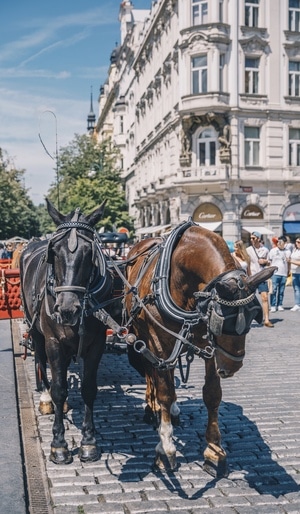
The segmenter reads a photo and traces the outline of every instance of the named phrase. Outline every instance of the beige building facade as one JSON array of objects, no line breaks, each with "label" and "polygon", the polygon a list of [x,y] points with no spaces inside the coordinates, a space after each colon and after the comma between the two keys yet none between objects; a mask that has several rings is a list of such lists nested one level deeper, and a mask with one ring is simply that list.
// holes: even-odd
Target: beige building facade
[{"label": "beige building facade", "polygon": [[221,234],[225,240],[231,241],[241,237],[247,242],[251,230],[260,230],[268,243],[272,235],[289,234],[292,240],[300,233],[300,0],[160,0],[151,3],[148,10],[135,9],[130,1],[120,3],[120,23],[121,45],[113,50],[106,83],[100,88],[99,115],[95,131],[99,140],[111,136],[121,153],[120,164],[124,178],[130,214],[134,216],[137,236],[142,237],[157,234],[191,217],[196,222]]}]

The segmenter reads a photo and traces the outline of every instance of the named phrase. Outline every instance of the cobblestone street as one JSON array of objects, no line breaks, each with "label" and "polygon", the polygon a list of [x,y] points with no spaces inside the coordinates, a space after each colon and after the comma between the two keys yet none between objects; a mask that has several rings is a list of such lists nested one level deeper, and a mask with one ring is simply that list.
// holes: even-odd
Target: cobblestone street
[{"label": "cobblestone street", "polygon": [[[152,467],[158,437],[155,429],[143,423],[144,381],[128,364],[126,355],[104,354],[98,373],[98,394],[95,406],[95,420],[98,444],[101,449],[101,459],[95,463],[81,464],[77,456],[77,448],[81,441],[82,403],[80,396],[80,369],[74,364],[70,371],[69,381],[70,385],[69,402],[71,408],[65,419],[66,435],[69,447],[73,449],[74,462],[67,466],[57,466],[48,461],[53,416],[42,417],[38,412],[39,394],[34,392],[34,402],[54,514],[137,514],[177,512],[181,514],[212,513],[232,514],[275,513],[300,514],[300,420],[299,341],[300,313],[287,310],[293,305],[293,291],[287,287],[284,304],[286,311],[271,313],[274,329],[254,325],[247,339],[244,367],[232,378],[222,381],[223,395],[219,416],[223,445],[228,454],[229,478],[215,479],[202,470],[205,442],[206,410],[202,400],[204,365],[201,359],[195,358],[187,386],[181,383],[176,372],[178,400],[181,411],[181,424],[173,430],[178,451],[178,471],[165,474],[154,471]],[[34,391],[34,363],[32,356],[24,362]]]}]

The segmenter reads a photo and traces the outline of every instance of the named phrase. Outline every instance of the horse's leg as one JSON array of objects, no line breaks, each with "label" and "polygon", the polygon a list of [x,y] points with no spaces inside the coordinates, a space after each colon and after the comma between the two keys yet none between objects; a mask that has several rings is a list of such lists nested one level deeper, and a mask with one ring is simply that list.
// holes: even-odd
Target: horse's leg
[{"label": "horse's leg", "polygon": [[154,381],[152,377],[146,372],[146,388],[145,399],[146,405],[144,415],[144,421],[148,424],[154,425],[155,427],[159,427],[160,417],[160,407],[157,401],[156,395],[156,391]]},{"label": "horse's leg", "polygon": [[173,429],[171,415],[172,406],[176,402],[176,398],[174,382],[174,373],[169,371],[165,371],[161,372],[155,372],[155,378],[157,399],[161,409],[161,418],[160,425],[158,430],[160,438],[160,441],[156,447],[156,452],[155,465],[162,470],[174,470],[176,467],[176,448],[173,441]]},{"label": "horse's leg", "polygon": [[96,443],[94,422],[93,419],[93,407],[97,392],[97,371],[104,349],[104,345],[97,341],[94,345],[90,347],[89,351],[84,359],[84,370],[81,391],[82,396],[85,406],[84,418],[82,426],[82,436],[81,445],[79,451],[79,457],[82,462],[95,461],[99,459],[99,454]]},{"label": "horse's leg", "polygon": [[52,378],[51,388],[50,392],[52,400],[54,404],[54,421],[52,430],[53,434],[53,438],[51,444],[50,460],[56,464],[67,464],[71,463],[73,459],[71,453],[68,449],[67,443],[64,436],[65,432],[64,423],[64,416],[63,412],[64,406],[67,396],[67,370],[69,362],[62,352],[60,345],[59,345],[56,340],[47,345],[47,355],[51,370]]},{"label": "horse's leg", "polygon": [[50,393],[49,388],[49,384],[46,376],[47,364],[47,359],[45,349],[45,344],[43,340],[43,343],[35,343],[35,366],[36,380],[37,390],[41,393],[39,405],[39,410],[42,415],[48,415],[54,413],[54,407]]},{"label": "horse's leg", "polygon": [[208,422],[206,432],[206,440],[208,445],[204,452],[204,469],[214,477],[227,475],[226,454],[221,445],[221,436],[218,424],[218,411],[222,396],[222,392],[220,382],[220,378],[216,370],[214,359],[207,359],[205,362],[206,370],[205,383],[203,389],[203,399],[208,412]]},{"label": "horse's leg", "polygon": [[[159,426],[160,420],[160,406],[158,402],[154,382],[150,375],[146,374],[146,387],[145,400],[146,404],[144,416],[144,420],[147,424],[151,424],[155,426]],[[171,406],[171,417],[173,426],[179,426],[179,420],[180,410],[178,406],[176,401],[174,401]],[[173,381],[174,379],[174,369],[169,372],[173,374]]]}]

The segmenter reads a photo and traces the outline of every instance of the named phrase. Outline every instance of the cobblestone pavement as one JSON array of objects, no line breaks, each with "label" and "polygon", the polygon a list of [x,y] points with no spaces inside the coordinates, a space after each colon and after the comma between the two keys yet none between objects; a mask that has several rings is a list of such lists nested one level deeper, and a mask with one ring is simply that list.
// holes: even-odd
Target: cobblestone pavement
[{"label": "cobblestone pavement", "polygon": [[[48,461],[53,416],[42,417],[38,412],[39,393],[33,392],[39,432],[55,514],[137,514],[177,512],[181,514],[212,513],[232,514],[275,513],[300,514],[300,383],[299,379],[300,313],[287,310],[293,305],[292,289],[287,287],[284,306],[286,311],[272,314],[271,319],[275,325],[273,329],[254,325],[247,339],[247,352],[243,367],[234,377],[222,382],[223,394],[219,417],[224,449],[228,452],[229,478],[214,479],[202,470],[206,413],[202,398],[204,364],[199,358],[194,360],[188,385],[181,385],[177,374],[179,404],[181,409],[181,424],[174,429],[179,465],[177,472],[164,474],[153,470],[154,449],[158,441],[157,433],[152,427],[143,423],[143,406],[145,386],[141,378],[128,364],[126,355],[105,354],[98,372],[98,394],[95,406],[95,420],[98,444],[102,451],[99,462],[82,464],[77,457],[81,437],[82,403],[80,396],[80,368],[73,366],[69,375],[70,388],[69,401],[71,408],[65,419],[66,435],[69,447],[73,449],[74,462],[67,466],[58,466]],[[25,361],[34,391],[34,369],[32,356]]]}]

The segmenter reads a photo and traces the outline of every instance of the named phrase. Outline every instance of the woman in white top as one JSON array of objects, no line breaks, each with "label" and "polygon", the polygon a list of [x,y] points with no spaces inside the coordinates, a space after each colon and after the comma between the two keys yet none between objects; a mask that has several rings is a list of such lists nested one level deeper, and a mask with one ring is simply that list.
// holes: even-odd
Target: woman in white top
[{"label": "woman in white top", "polygon": [[296,311],[300,311],[300,237],[296,238],[295,246],[297,246],[293,249],[290,260],[292,277],[292,283],[294,291],[294,297],[295,305],[290,310],[294,312]]},{"label": "woman in white top", "polygon": [[250,258],[247,252],[243,242],[242,240],[239,240],[234,243],[234,250],[232,253],[232,255],[236,262],[238,266],[245,270],[248,275],[250,275]]}]

